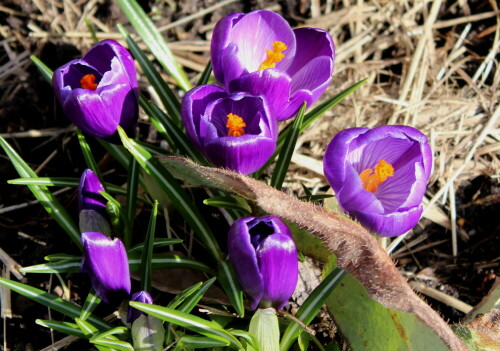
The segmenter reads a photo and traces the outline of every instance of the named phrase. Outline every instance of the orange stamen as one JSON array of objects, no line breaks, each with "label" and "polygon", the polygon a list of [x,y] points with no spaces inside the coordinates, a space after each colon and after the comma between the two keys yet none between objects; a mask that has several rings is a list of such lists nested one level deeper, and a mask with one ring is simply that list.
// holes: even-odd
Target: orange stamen
[{"label": "orange stamen", "polygon": [[94,92],[97,88],[98,84],[95,83],[95,76],[92,74],[87,74],[83,76],[80,81],[80,84],[83,89],[94,90]]},{"label": "orange stamen", "polygon": [[362,187],[366,190],[373,193],[377,190],[379,185],[386,181],[387,178],[394,176],[394,169],[392,165],[381,159],[375,167],[375,171],[372,169],[366,169],[361,172],[359,176],[363,183]]},{"label": "orange stamen", "polygon": [[241,137],[239,136],[245,135],[245,131],[242,129],[247,126],[246,125],[242,118],[239,116],[232,113],[229,113],[227,116],[228,120],[227,121],[226,127],[228,128],[228,136]]},{"label": "orange stamen", "polygon": [[287,49],[287,47],[285,43],[278,41],[274,41],[273,44],[273,48],[272,50],[266,49],[267,57],[262,63],[259,67],[258,70],[263,70],[269,68],[275,68],[275,64],[281,61],[285,56],[282,52],[283,51]]}]

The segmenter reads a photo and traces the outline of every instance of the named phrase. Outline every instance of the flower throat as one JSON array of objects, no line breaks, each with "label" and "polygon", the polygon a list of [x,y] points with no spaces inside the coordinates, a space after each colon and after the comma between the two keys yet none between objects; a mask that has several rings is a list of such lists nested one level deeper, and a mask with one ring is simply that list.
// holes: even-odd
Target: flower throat
[{"label": "flower throat", "polygon": [[97,88],[98,84],[95,83],[95,75],[91,74],[87,74],[83,76],[80,81],[81,88],[95,91]]},{"label": "flower throat", "polygon": [[377,190],[379,185],[386,181],[387,177],[392,177],[394,174],[394,169],[392,165],[388,163],[384,160],[380,160],[376,166],[375,165],[375,170],[369,168],[362,171],[359,176],[363,183],[362,187],[366,190],[373,193]]},{"label": "flower throat", "polygon": [[274,41],[273,44],[273,48],[272,50],[268,49],[266,49],[267,57],[261,64],[258,69],[258,70],[262,70],[270,68],[275,68],[277,62],[278,63],[286,56],[281,52],[287,49],[287,47],[285,43],[278,41]]}]

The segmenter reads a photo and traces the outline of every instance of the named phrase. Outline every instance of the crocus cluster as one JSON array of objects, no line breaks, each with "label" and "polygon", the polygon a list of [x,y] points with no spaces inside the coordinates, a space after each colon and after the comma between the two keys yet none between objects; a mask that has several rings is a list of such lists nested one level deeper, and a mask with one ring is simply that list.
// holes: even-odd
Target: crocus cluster
[{"label": "crocus cluster", "polygon": [[317,100],[330,83],[334,65],[335,50],[332,39],[328,32],[319,29],[309,28],[292,29],[285,19],[273,12],[261,10],[246,14],[238,13],[229,15],[220,20],[214,29],[211,45],[211,56],[214,75],[221,87],[210,85],[198,87],[186,94],[182,102],[182,119],[189,137],[194,144],[214,165],[231,169],[243,174],[251,173],[261,168],[275,151],[277,134],[276,122],[293,117],[302,103],[311,104]]},{"label": "crocus cluster", "polygon": [[286,224],[278,217],[269,216],[265,217],[247,217],[236,220],[230,228],[228,236],[228,248],[230,260],[237,274],[241,286],[250,298],[251,308],[256,309],[257,307],[266,308],[272,307],[278,310],[282,309],[294,291],[298,280],[298,257],[297,250],[290,231]]},{"label": "crocus cluster", "polygon": [[115,141],[117,126],[121,126],[129,135],[134,135],[138,116],[138,86],[135,67],[133,59],[129,52],[118,43],[112,40],[104,40],[93,46],[83,58],[71,61],[54,71],[52,82],[55,94],[62,106],[64,113],[75,125],[88,134],[111,141]]},{"label": "crocus cluster", "polygon": [[364,128],[347,129],[338,133],[329,144],[324,154],[324,170],[326,178],[334,190],[340,206],[364,226],[382,236],[396,236],[404,233],[416,225],[423,211],[422,202],[432,167],[432,153],[426,136],[416,129],[406,126],[383,126],[372,129]]}]

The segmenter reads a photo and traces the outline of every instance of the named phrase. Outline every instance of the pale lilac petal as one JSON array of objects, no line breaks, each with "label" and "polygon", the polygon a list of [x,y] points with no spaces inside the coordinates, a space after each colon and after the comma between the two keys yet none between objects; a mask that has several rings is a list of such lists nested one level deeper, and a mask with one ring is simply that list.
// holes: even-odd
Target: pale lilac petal
[{"label": "pale lilac petal", "polygon": [[418,222],[423,211],[423,206],[422,205],[400,212],[394,212],[386,214],[378,214],[363,212],[349,212],[355,218],[365,227],[381,236],[388,237],[397,236],[403,234],[414,227]]},{"label": "pale lilac petal", "polygon": [[323,57],[316,57],[300,68],[295,74],[291,76],[291,83],[292,81],[291,90],[292,94],[302,90],[308,91],[311,97],[307,102],[309,106],[317,100],[327,88],[331,81],[331,75],[325,73],[333,69],[333,63],[331,58]]},{"label": "pale lilac petal", "polygon": [[231,33],[231,42],[235,43],[238,48],[237,55],[245,68],[249,72],[255,72],[267,57],[266,49],[272,50],[273,46],[273,42],[278,41],[285,43],[287,49],[282,53],[286,56],[276,64],[276,68],[286,70],[290,65],[295,55],[295,36],[290,26],[283,17],[273,12],[264,10],[259,10],[250,13],[242,17],[233,27]]},{"label": "pale lilac petal", "polygon": [[127,254],[123,243],[118,239],[111,239],[100,233],[94,232],[86,232],[82,234],[82,240],[84,251],[84,257],[82,263],[82,272],[89,274],[92,284],[98,295],[104,301],[111,304],[118,304],[129,295],[131,286]]}]

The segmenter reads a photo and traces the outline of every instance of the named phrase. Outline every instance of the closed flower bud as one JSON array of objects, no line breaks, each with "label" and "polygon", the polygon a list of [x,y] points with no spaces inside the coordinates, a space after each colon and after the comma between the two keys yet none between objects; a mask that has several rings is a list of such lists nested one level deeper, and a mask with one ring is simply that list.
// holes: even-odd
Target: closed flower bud
[{"label": "closed flower bud", "polygon": [[382,236],[396,236],[404,233],[416,225],[423,211],[422,201],[432,169],[432,153],[426,136],[414,128],[405,126],[383,126],[372,129],[364,128],[345,129],[335,136],[326,149],[323,160],[325,176],[335,192],[336,197],[341,207],[368,229]]},{"label": "closed flower bud", "polygon": [[234,267],[241,285],[250,298],[251,308],[255,309],[259,306],[263,308],[273,307],[277,310],[282,309],[294,291],[298,280],[298,261],[297,250],[290,231],[285,223],[279,217],[270,216],[266,217],[247,217],[236,220],[230,228],[228,236],[228,249],[231,262]]},{"label": "closed flower bud", "polygon": [[[153,299],[150,294],[146,291],[139,291],[132,295],[130,301],[145,303],[149,304],[153,304]],[[127,322],[132,323],[140,316],[145,314],[144,313],[132,307],[129,307],[128,311]]]},{"label": "closed flower bud", "polygon": [[95,232],[86,232],[82,234],[82,238],[84,253],[81,269],[83,273],[88,273],[92,284],[98,296],[105,302],[110,304],[119,305],[122,300],[129,297],[131,285],[127,253],[123,244],[118,238],[111,239],[103,234]]},{"label": "closed flower bud", "polygon": [[129,52],[117,42],[112,40],[104,40],[93,46],[83,58],[71,61],[54,71],[52,82],[55,94],[61,105],[66,116],[78,127],[88,134],[114,142],[118,140],[116,132],[117,126],[121,126],[130,135],[134,135],[138,116],[138,87],[134,62]]},{"label": "closed flower bud", "polygon": [[79,218],[79,227],[81,232],[98,232],[107,235],[111,235],[109,220],[106,209],[106,199],[98,192],[105,190],[99,179],[95,173],[89,169],[86,169],[82,174],[79,185],[78,192]]}]

